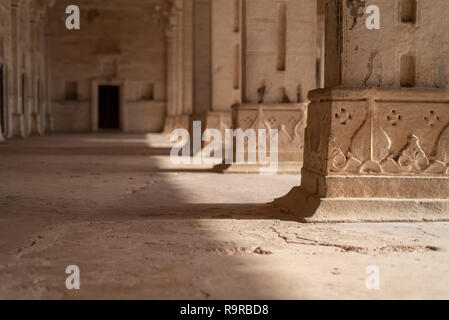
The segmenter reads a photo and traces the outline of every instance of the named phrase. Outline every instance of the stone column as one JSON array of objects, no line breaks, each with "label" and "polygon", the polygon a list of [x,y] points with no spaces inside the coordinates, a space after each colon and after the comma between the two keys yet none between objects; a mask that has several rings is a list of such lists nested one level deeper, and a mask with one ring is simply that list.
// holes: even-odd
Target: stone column
[{"label": "stone column", "polygon": [[53,132],[54,128],[54,121],[52,111],[52,88],[50,64],[49,62],[51,58],[51,54],[47,48],[49,48],[48,42],[48,38],[44,36],[43,43],[43,53],[44,69],[43,71],[45,79],[44,86],[44,113],[45,115],[44,120],[44,124],[45,132],[49,133]]},{"label": "stone column", "polygon": [[164,129],[165,132],[171,132],[174,128],[174,120],[175,114],[173,96],[172,91],[174,90],[173,85],[173,74],[172,70],[174,66],[173,65],[173,58],[172,60],[173,50],[172,46],[173,38],[173,33],[170,27],[166,31],[167,53],[167,57],[166,61],[167,65],[167,112]]},{"label": "stone column", "polygon": [[[4,95],[6,95],[6,97],[5,99],[5,96],[0,97],[4,100],[2,101],[0,101],[2,108],[0,108],[0,112],[2,112],[4,113],[0,115],[2,120],[5,118],[5,123],[7,120],[7,111],[8,109],[6,105],[5,104],[8,98],[7,97],[8,96],[5,90],[4,81],[4,76],[2,80],[1,78],[2,84],[2,88],[1,86],[0,90],[3,90]],[[2,122],[4,121],[0,121],[0,142],[3,142],[5,139],[3,135],[3,130],[2,126],[3,124]],[[0,66],[0,68],[5,68],[2,66]],[[2,36],[0,33],[0,37]],[[1,41],[2,41],[1,37],[0,40]]]},{"label": "stone column", "polygon": [[171,86],[171,105],[172,113],[174,117],[174,129],[179,127],[179,101],[177,97],[178,93],[178,87],[177,89],[178,79],[178,52],[179,48],[178,37],[179,26],[177,25],[178,21],[175,13],[175,9],[172,9],[172,14],[170,18],[171,30],[171,51],[170,55],[171,63],[171,74],[170,78],[171,80],[169,85]]},{"label": "stone column", "polygon": [[275,204],[297,214],[298,218],[310,221],[408,221],[447,220],[449,215],[449,93],[447,89],[448,71],[441,68],[437,61],[449,54],[449,43],[444,30],[449,29],[449,21],[442,12],[449,12],[449,2],[442,0],[428,2],[422,1],[410,10],[401,6],[402,0],[376,0],[381,12],[381,25],[379,30],[368,30],[365,24],[368,14],[364,14],[368,4],[356,1],[328,0],[326,7],[326,37],[325,88],[312,91],[308,96],[311,101],[305,138],[304,166],[302,170],[301,187],[296,188],[283,198],[276,200]]},{"label": "stone column", "polygon": [[11,135],[17,137],[24,137],[25,135],[24,122],[21,104],[22,104],[20,91],[21,85],[21,72],[20,51],[21,53],[20,44],[20,22],[21,0],[13,0],[11,3],[11,35],[12,57],[12,66],[11,70],[12,74],[12,78],[13,108],[12,116],[13,118]]},{"label": "stone column", "polygon": [[176,7],[176,11],[175,15],[177,28],[176,31],[176,50],[177,48],[176,57],[176,88],[175,92],[176,96],[176,100],[177,114],[182,116],[183,112],[183,84],[184,64],[183,53],[184,53],[183,30],[184,26],[183,21],[183,1],[179,1],[179,3]]},{"label": "stone column", "polygon": [[232,106],[241,103],[241,79],[242,31],[242,0],[213,0],[211,3],[211,50],[211,100],[209,110],[204,117],[203,129],[216,129],[221,131],[224,138],[225,130],[232,128]]},{"label": "stone column", "polygon": [[39,72],[38,49],[38,38],[39,34],[38,25],[38,13],[33,11],[30,14],[30,30],[31,70],[31,74],[30,78],[31,84],[30,97],[31,101],[30,116],[31,116],[30,123],[30,134],[40,134],[41,130],[40,119],[40,115],[38,111],[38,84]]},{"label": "stone column", "polygon": [[203,120],[205,114],[210,110],[211,98],[210,99],[211,91],[211,67],[210,60],[211,52],[210,48],[211,36],[211,21],[210,17],[211,7],[211,0],[194,0],[193,12],[194,19],[193,56],[194,61],[193,66],[194,70],[193,87],[193,106],[195,119],[199,120]]},{"label": "stone column", "polygon": [[325,54],[324,56],[325,50],[325,12],[324,14],[325,8],[325,0],[318,0],[317,3],[317,69],[318,73],[317,82],[317,88],[323,88],[324,86]]},{"label": "stone column", "polygon": [[193,115],[193,66],[194,68],[193,53],[194,38],[193,31],[193,22],[194,0],[184,0],[183,13],[183,69],[184,67],[183,76],[183,88],[182,101],[183,109],[182,114],[189,115]]},{"label": "stone column", "polygon": [[186,72],[185,65],[184,54],[187,49],[188,51],[188,44],[185,38],[185,12],[186,0],[178,0],[176,7],[176,14],[177,24],[179,27],[177,31],[177,70],[176,77],[177,75],[176,90],[177,111],[178,119],[178,128],[189,129],[190,125],[190,117],[191,113],[186,112],[184,104],[185,82],[184,84],[185,70]]},{"label": "stone column", "polygon": [[23,100],[24,98],[22,110],[23,116],[23,120],[24,136],[26,137],[31,134],[31,124],[32,102],[32,89],[30,95],[30,88],[32,88],[32,75],[31,71],[32,63],[32,54],[31,39],[32,35],[30,26],[31,8],[32,2],[24,2],[22,14],[22,19],[20,25],[22,29],[21,34],[22,35],[21,42],[22,59],[21,62],[21,73],[18,75],[25,74],[25,81],[21,80],[21,86],[24,91]]},{"label": "stone column", "polygon": [[167,39],[168,71],[167,79],[168,87],[168,99],[166,125],[164,129],[165,132],[171,132],[173,129],[180,128],[188,129],[189,125],[189,116],[184,113],[184,101],[183,97],[184,89],[184,62],[183,21],[183,0],[177,0],[172,3],[170,10],[167,34],[168,40]]},{"label": "stone column", "polygon": [[40,118],[39,125],[39,134],[43,135],[46,129],[45,126],[46,100],[45,89],[47,78],[46,80],[45,71],[46,65],[45,56],[46,54],[44,42],[44,31],[45,17],[42,13],[38,26],[37,47],[38,52],[37,61],[37,75],[38,81],[37,88],[38,92],[37,97],[37,108],[38,106],[37,112]]},{"label": "stone column", "polygon": [[[242,0],[242,48],[241,100],[233,108],[233,129],[274,130],[278,130],[279,161],[278,172],[289,173],[299,173],[302,164],[304,132],[306,122],[308,101],[305,96],[309,90],[316,88],[316,71],[317,23],[316,17],[317,7],[316,1],[304,0]],[[229,172],[259,172],[260,165],[248,164],[234,164],[225,170]]]},{"label": "stone column", "polygon": [[4,40],[5,38],[1,24],[0,27],[0,67],[2,79],[0,79],[2,85],[0,89],[3,94],[0,98],[0,102],[1,106],[0,111],[3,114],[0,114],[0,142],[4,141],[5,137],[4,136],[3,131],[5,131],[5,136],[7,136],[7,125],[3,129],[3,122],[7,122],[9,117],[8,106],[8,100],[9,100],[6,83],[6,64],[7,58],[5,54],[5,50],[3,49],[6,45]]}]

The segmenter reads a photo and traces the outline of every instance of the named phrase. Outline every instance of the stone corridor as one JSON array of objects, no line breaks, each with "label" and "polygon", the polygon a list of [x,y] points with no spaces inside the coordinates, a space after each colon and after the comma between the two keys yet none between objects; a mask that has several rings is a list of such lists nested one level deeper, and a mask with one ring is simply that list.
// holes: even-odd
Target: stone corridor
[{"label": "stone corridor", "polygon": [[[172,165],[169,158],[170,146],[166,135],[85,134],[81,135],[51,135],[24,140],[12,139],[0,145],[0,298],[48,298],[201,299],[390,299],[449,298],[449,222],[336,224],[332,223],[303,224],[269,204],[272,200],[285,194],[300,181],[299,175],[274,175],[216,174],[208,166],[185,167]],[[67,265],[76,265],[80,267],[81,290],[67,291],[65,285]],[[380,272],[380,290],[367,290],[365,283],[367,276],[366,267],[376,265]]]}]

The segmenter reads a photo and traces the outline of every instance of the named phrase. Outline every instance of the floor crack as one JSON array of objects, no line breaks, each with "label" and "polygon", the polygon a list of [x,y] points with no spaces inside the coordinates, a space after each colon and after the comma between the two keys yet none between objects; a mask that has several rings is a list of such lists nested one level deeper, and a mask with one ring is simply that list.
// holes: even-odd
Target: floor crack
[{"label": "floor crack", "polygon": [[287,244],[291,243],[286,236],[283,236],[280,232],[275,229],[276,228],[274,227],[279,225],[279,222],[275,222],[275,223],[269,226],[269,229],[277,235],[277,237],[283,239],[286,244]]},{"label": "floor crack", "polygon": [[428,232],[422,229],[423,228],[418,228],[418,230],[427,235],[429,235],[433,237],[439,238],[440,237],[436,235]]},{"label": "floor crack", "polygon": [[303,241],[298,241],[290,240],[287,236],[283,234],[275,228],[280,223],[276,222],[268,227],[280,238],[283,239],[286,244],[293,244],[308,245],[319,246],[332,247],[341,249],[346,252],[358,252],[360,253],[368,251],[367,248],[348,245],[342,245],[331,243],[325,242],[321,242],[313,239],[309,239],[304,237],[302,237],[295,233],[296,238]]}]

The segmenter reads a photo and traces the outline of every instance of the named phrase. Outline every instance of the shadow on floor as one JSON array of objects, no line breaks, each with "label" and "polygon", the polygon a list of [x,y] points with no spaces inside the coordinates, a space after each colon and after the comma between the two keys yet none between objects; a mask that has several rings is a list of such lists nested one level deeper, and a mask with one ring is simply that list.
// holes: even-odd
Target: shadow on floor
[{"label": "shadow on floor", "polygon": [[[208,243],[214,248],[227,250],[230,243],[219,238],[213,230],[204,231],[202,220],[276,220],[295,221],[293,217],[266,203],[257,203],[249,197],[247,203],[237,200],[233,203],[193,203],[194,193],[208,193],[209,199],[213,199],[216,185],[213,176],[203,183],[196,184],[204,189],[187,188],[183,181],[185,174],[198,174],[198,179],[204,178],[202,174],[212,172],[211,169],[166,167],[156,158],[168,156],[171,148],[164,146],[164,135],[96,135],[65,135],[9,141],[0,148],[0,177],[4,183],[0,189],[6,200],[0,203],[0,215],[9,227],[3,234],[7,239],[0,238],[0,242],[9,241],[6,252],[27,252],[19,265],[9,267],[19,270],[8,270],[23,289],[23,297],[33,288],[33,278],[27,275],[26,269],[34,267],[37,258],[44,257],[51,265],[41,271],[40,278],[51,282],[57,272],[57,285],[47,284],[49,291],[66,293],[59,284],[59,270],[77,260],[84,266],[95,265],[92,274],[98,269],[111,273],[110,279],[99,285],[94,277],[89,278],[89,270],[84,272],[86,279],[85,286],[92,290],[71,294],[70,298],[138,298],[207,299],[258,298],[275,299],[279,297],[270,290],[270,283],[278,276],[265,269],[263,278],[246,270],[238,256],[213,254],[206,250],[196,252],[194,247],[190,259],[194,260],[200,256],[205,260],[201,265],[185,263],[185,254],[176,249],[192,243]],[[172,255],[165,262],[158,252],[148,251],[151,259],[160,261],[161,266],[147,269],[137,276],[130,274],[127,267],[128,256],[135,257],[139,264],[142,247],[127,246],[125,240],[108,246],[108,239],[129,223],[141,223],[143,229],[156,226],[161,238],[166,237],[162,226],[174,220],[177,226],[188,226],[189,239],[176,238],[164,249]],[[117,193],[115,184],[125,183],[125,174],[132,173],[151,181],[125,194]],[[201,288],[191,282],[206,283],[213,282],[223,276],[230,280],[229,290],[218,290],[219,294],[201,292]],[[49,241],[49,225],[61,230],[54,241],[42,246],[32,244],[37,234],[44,235],[39,241]],[[127,279],[137,277],[141,282],[150,277],[154,283],[148,288],[136,286],[135,290],[129,288]],[[239,194],[244,184],[258,184],[258,179],[253,176],[232,187],[238,199],[245,199],[245,194]],[[101,222],[112,226],[105,239],[90,223]],[[183,271],[175,270],[169,275],[160,276],[161,269],[169,269],[173,264],[182,264]],[[176,278],[172,288],[155,285],[165,281],[165,277]],[[177,278],[177,272],[187,272],[192,278]],[[0,292],[1,297],[14,297],[13,292]],[[82,231],[68,227],[74,224],[84,226]],[[124,279],[123,284],[111,284],[117,279]],[[218,265],[230,265],[225,269],[214,269]],[[7,224],[10,217],[20,222]],[[145,229],[141,235],[143,244],[146,236]],[[79,177],[73,178],[73,172],[79,172]],[[245,295],[237,295],[240,290],[245,290]],[[92,237],[90,243],[83,240]],[[228,202],[231,194],[227,189]],[[270,191],[271,186],[267,186],[266,192]],[[24,248],[22,243],[29,243]]]}]

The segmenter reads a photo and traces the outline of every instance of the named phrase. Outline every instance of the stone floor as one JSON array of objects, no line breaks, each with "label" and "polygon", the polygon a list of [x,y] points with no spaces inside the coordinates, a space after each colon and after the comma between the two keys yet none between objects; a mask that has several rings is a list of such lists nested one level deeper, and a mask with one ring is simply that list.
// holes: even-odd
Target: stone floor
[{"label": "stone floor", "polygon": [[[299,177],[286,175],[270,176],[256,175],[216,174],[207,167],[174,166],[169,160],[167,137],[162,135],[135,135],[99,134],[35,137],[25,140],[13,140],[0,144],[0,298],[66,298],[211,299],[312,299],[449,298],[449,223],[302,224],[266,203],[286,193],[300,181]],[[81,290],[69,291],[65,286],[67,265],[78,265],[81,272]],[[380,271],[380,290],[368,290],[365,285],[366,267],[376,265]]]}]

